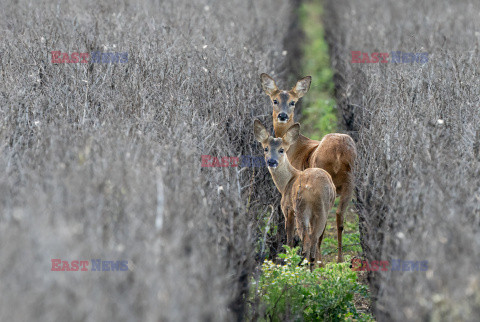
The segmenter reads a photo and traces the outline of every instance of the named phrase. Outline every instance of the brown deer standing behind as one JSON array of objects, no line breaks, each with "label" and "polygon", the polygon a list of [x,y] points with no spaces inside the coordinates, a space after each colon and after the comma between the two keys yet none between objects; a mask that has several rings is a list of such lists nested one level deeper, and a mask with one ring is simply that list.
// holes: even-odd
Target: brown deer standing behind
[{"label": "brown deer standing behind", "polygon": [[287,244],[292,247],[295,224],[299,231],[303,244],[303,254],[311,264],[321,263],[321,255],[320,248],[329,210],[333,207],[335,199],[335,187],[330,176],[325,170],[318,168],[311,168],[301,171],[294,168],[288,160],[286,151],[299,139],[300,124],[295,124],[280,138],[271,137],[259,120],[254,120],[254,132],[256,140],[262,144],[267,165],[276,186],[282,195],[281,204],[282,211],[285,217],[287,236]]},{"label": "brown deer standing behind", "polygon": [[[309,168],[321,168],[327,171],[330,175],[336,188],[337,195],[340,195],[340,201],[336,214],[338,249],[338,253],[337,262],[343,262],[342,247],[343,218],[348,204],[352,198],[354,183],[354,177],[353,168],[356,157],[356,149],[354,141],[349,135],[337,133],[326,134],[321,141],[312,140],[304,136],[300,135],[298,139],[287,151],[287,155],[291,163],[296,169],[301,170]],[[311,80],[310,76],[300,79],[291,90],[279,90],[272,78],[266,74],[261,74],[261,78],[262,86],[265,92],[271,99],[273,106],[273,124],[276,137],[282,137],[294,123],[294,111],[296,102],[307,93],[310,87]]]}]

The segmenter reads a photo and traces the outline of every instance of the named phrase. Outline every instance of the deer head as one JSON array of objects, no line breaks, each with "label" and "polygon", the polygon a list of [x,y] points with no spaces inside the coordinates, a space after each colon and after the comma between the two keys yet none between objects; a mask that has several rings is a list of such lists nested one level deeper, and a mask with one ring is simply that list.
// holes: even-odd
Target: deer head
[{"label": "deer head", "polygon": [[290,146],[299,138],[300,127],[299,123],[292,125],[282,138],[275,138],[269,134],[263,125],[259,120],[254,120],[254,134],[257,141],[262,144],[264,151],[265,159],[267,166],[271,169],[277,168],[279,165],[283,165],[285,163],[289,163],[286,152]]},{"label": "deer head", "polygon": [[299,99],[307,93],[310,87],[311,81],[311,77],[309,76],[303,78],[297,81],[296,85],[291,90],[279,90],[273,78],[263,72],[260,76],[263,89],[270,98],[273,106],[273,123],[276,136],[282,136],[294,123],[294,112],[295,106]]}]

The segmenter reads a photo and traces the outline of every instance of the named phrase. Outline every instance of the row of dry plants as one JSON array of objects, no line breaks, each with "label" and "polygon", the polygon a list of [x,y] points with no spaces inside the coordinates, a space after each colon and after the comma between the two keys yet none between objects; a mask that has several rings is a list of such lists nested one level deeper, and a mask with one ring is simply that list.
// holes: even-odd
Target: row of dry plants
[{"label": "row of dry plants", "polygon": [[[325,23],[335,77],[335,95],[340,108],[341,121],[356,140],[358,150],[357,173],[357,206],[359,210],[361,239],[365,257],[369,260],[387,260],[428,261],[428,271],[390,271],[371,273],[369,277],[376,316],[380,321],[431,321],[450,320],[475,321],[480,315],[480,167],[480,88],[479,84],[480,66],[480,1],[423,0],[419,1],[370,0],[364,1],[339,0],[325,2]],[[428,63],[352,63],[352,51],[389,53],[396,51],[411,53],[428,53]]]},{"label": "row of dry plants", "polygon": [[[252,124],[253,117],[267,117],[271,110],[257,80],[261,71],[286,79],[293,67],[297,38],[292,36],[294,14],[288,1],[219,0],[131,1],[28,1],[0,3],[0,280],[0,320],[75,321],[213,321],[233,320],[242,316],[248,277],[256,265],[258,232],[265,214],[277,209],[279,196],[266,169],[240,168],[201,168],[201,155],[223,156],[262,155],[253,139]],[[50,51],[75,52],[128,52],[128,64],[52,64]],[[51,272],[51,259],[74,260],[127,260],[128,272]],[[282,243],[274,239],[266,246],[275,250]],[[275,212],[274,221],[281,221],[281,213]]]}]

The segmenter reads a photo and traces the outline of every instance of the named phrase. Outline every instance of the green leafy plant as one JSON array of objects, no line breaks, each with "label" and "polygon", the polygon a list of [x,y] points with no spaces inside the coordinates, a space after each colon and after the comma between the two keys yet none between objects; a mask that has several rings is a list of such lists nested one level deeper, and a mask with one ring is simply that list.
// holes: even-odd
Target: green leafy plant
[{"label": "green leafy plant", "polygon": [[331,321],[338,321],[347,319],[360,321],[370,321],[373,317],[356,311],[354,304],[354,296],[356,292],[363,297],[367,297],[367,287],[357,282],[357,273],[351,270],[348,263],[335,264],[330,262],[323,268],[318,268],[312,271],[309,268],[306,260],[302,261],[302,257],[298,255],[299,247],[293,248],[284,245],[285,253],[279,255],[283,260],[285,264],[276,264],[269,260],[263,263],[260,277],[253,281],[252,291],[250,295],[252,299],[259,298],[264,309],[263,319],[272,321],[293,320],[299,320],[316,321],[320,320]]}]

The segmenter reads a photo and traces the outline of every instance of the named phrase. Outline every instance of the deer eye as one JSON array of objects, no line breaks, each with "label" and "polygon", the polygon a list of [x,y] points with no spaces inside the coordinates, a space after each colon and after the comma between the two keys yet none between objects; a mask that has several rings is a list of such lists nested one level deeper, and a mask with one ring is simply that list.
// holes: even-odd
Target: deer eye
[{"label": "deer eye", "polygon": [[267,147],[263,150],[266,152],[268,152],[268,147]]},{"label": "deer eye", "polygon": [[278,100],[273,100],[273,104],[275,105],[278,105]]},{"label": "deer eye", "polygon": [[279,153],[283,154],[284,153],[284,149],[282,147],[280,150],[279,148]]},{"label": "deer eye", "polygon": [[294,106],[295,104],[294,100],[293,102],[292,100],[290,103],[290,106]]}]

